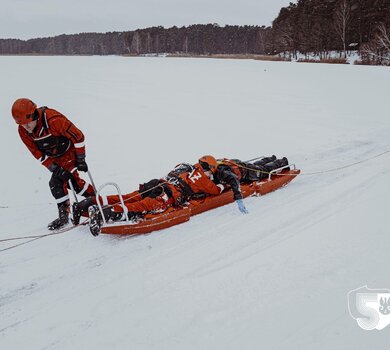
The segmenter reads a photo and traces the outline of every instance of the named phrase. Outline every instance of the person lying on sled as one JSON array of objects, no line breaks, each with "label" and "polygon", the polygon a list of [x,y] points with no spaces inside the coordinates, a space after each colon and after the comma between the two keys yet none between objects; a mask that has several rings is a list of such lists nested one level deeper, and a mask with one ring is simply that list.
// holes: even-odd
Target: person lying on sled
[{"label": "person lying on sled", "polygon": [[226,159],[216,160],[212,155],[206,155],[199,158],[199,163],[207,175],[217,184],[228,186],[232,189],[234,198],[241,213],[249,213],[243,202],[243,198],[240,187],[240,183],[249,183],[267,178],[271,171],[288,165],[288,161],[286,157],[278,160],[275,155],[263,158],[253,163],[246,162],[236,159]]},{"label": "person lying on sled", "polygon": [[[128,218],[132,221],[136,221],[148,213],[158,213],[163,212],[170,207],[178,207],[184,204],[194,197],[205,195],[217,195],[223,192],[226,187],[222,184],[216,184],[207,176],[200,164],[191,165],[186,163],[182,163],[175,167],[165,178],[152,180],[139,186],[139,190],[122,196],[126,209]],[[102,217],[97,205],[96,197],[91,197],[81,202],[73,204],[73,221],[75,225],[79,224],[80,216],[89,208],[90,227],[92,234],[98,234],[102,223]],[[118,195],[111,195],[101,199],[105,220],[121,221],[126,219],[126,214],[120,204],[120,199]]]},{"label": "person lying on sled", "polygon": [[[239,183],[256,181],[268,176],[268,172],[275,169],[288,164],[287,159],[277,160],[275,156],[265,158],[253,164],[239,161],[225,159],[218,162],[211,156],[204,156],[199,159],[199,163],[192,165],[185,163],[180,164],[163,179],[154,179],[144,184],[140,185],[139,190],[123,196],[128,218],[132,221],[136,221],[148,213],[156,213],[163,212],[173,206],[179,207],[194,198],[205,195],[217,195],[223,192],[227,186],[231,186],[240,211],[244,213],[248,212],[243,203]],[[92,234],[98,234],[102,223],[101,214],[96,204],[96,199],[92,197],[73,205],[74,224],[79,223],[81,213],[89,208],[90,226]],[[104,203],[103,212],[106,220],[121,221],[126,218],[118,195],[112,195],[107,197]],[[238,166],[243,168],[242,172],[236,170]],[[245,169],[243,165],[250,170]]]}]

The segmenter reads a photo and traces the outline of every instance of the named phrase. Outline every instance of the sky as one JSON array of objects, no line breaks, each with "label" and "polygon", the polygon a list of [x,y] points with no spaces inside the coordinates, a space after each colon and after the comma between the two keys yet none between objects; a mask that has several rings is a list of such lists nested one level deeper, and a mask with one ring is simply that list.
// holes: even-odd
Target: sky
[{"label": "sky", "polygon": [[175,25],[180,27],[194,24],[217,23],[222,26],[227,24],[236,25],[270,25],[278,14],[281,7],[287,6],[291,0],[152,0],[42,0],[35,1],[27,0],[1,0],[0,11],[0,38],[9,38],[26,39],[84,32],[98,32],[123,31],[156,26],[170,27]]}]

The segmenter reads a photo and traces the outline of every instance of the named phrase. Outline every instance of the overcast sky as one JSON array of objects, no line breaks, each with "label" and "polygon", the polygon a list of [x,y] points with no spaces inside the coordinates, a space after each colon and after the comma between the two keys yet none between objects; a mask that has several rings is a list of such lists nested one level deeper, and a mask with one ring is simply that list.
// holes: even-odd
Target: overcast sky
[{"label": "overcast sky", "polygon": [[288,5],[291,0],[0,0],[0,38],[13,38],[26,39],[84,32],[97,32],[122,31],[161,25],[165,27],[210,23],[245,25],[270,25],[273,19],[278,15],[280,8]]}]

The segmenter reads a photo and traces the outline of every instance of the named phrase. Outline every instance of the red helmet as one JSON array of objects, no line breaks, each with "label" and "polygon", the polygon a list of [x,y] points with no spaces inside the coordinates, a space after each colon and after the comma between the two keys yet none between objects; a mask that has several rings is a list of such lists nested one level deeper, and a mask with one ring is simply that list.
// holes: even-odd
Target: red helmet
[{"label": "red helmet", "polygon": [[23,98],[21,98],[16,100],[13,104],[12,109],[12,115],[16,123],[21,125],[22,124],[26,124],[32,121],[37,119],[38,116],[37,111],[37,106],[34,102],[29,99]]},{"label": "red helmet", "polygon": [[209,155],[204,155],[206,156],[202,156],[199,160],[199,163],[205,171],[210,171],[215,172],[217,168],[218,164],[216,159],[213,156]]}]

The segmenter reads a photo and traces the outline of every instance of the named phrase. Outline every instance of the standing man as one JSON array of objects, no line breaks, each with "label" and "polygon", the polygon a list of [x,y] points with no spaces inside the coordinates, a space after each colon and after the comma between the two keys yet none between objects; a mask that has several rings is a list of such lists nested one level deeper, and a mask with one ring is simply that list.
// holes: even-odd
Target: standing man
[{"label": "standing man", "polygon": [[79,177],[77,170],[87,172],[88,168],[85,158],[84,134],[61,113],[53,109],[46,107],[38,107],[31,99],[21,98],[15,101],[12,107],[12,115],[15,121],[19,125],[18,132],[23,142],[35,158],[39,160],[52,174],[49,184],[51,192],[57,202],[59,217],[50,223],[47,227],[51,230],[59,229],[68,223],[69,219],[69,208],[70,204],[67,186],[70,179],[77,194],[86,197],[94,195],[94,191],[92,186]]}]

